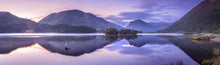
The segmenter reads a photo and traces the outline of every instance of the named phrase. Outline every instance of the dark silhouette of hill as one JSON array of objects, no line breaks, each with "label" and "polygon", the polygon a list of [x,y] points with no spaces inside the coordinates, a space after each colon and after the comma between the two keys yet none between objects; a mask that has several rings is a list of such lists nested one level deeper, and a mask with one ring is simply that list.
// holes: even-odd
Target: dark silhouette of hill
[{"label": "dark silhouette of hill", "polygon": [[138,30],[136,31],[149,32],[154,32],[165,28],[171,25],[171,23],[165,23],[161,22],[155,23],[147,23],[141,20],[136,20],[131,22],[130,22],[128,26],[125,28],[131,29]]},{"label": "dark silhouette of hill", "polygon": [[94,28],[98,30],[102,30],[104,29],[111,28],[122,29],[124,28],[120,26],[107,21],[102,18],[96,16],[90,13],[86,13],[79,10],[68,10],[66,11],[59,12],[57,13],[53,13],[49,15],[40,21],[39,23],[46,24],[55,25],[59,24],[63,24],[75,26],[86,26]]},{"label": "dark silhouette of hill", "polygon": [[199,5],[194,8],[183,17],[179,20],[169,27],[158,32],[215,32],[216,30],[220,30],[220,1],[218,0],[206,0],[202,2]]},{"label": "dark silhouette of hill", "polygon": [[27,19],[20,18],[8,12],[0,12],[0,24],[1,22],[0,27],[0,33],[21,33],[26,31],[24,30],[28,30],[32,28],[32,26],[36,24],[35,22]]}]

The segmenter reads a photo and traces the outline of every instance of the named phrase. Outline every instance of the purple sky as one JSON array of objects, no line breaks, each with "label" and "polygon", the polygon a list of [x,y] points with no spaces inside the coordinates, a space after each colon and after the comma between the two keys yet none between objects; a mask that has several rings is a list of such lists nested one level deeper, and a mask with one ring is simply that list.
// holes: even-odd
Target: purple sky
[{"label": "purple sky", "polygon": [[194,7],[204,0],[0,0],[0,11],[6,11],[10,12],[15,15],[24,18],[26,18],[34,20],[39,20],[44,17],[50,14],[51,13],[58,12],[66,10],[74,9],[78,9],[83,11],[92,13],[109,21],[120,25],[125,26],[132,20],[141,19],[147,22],[175,22]]}]

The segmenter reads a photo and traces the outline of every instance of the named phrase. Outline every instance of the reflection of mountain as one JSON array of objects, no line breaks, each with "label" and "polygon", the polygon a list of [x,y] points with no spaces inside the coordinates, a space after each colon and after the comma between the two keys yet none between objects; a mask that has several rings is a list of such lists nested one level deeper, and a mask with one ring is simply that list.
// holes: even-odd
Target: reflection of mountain
[{"label": "reflection of mountain", "polygon": [[[190,65],[199,65],[193,60],[179,48],[177,47],[166,39],[160,37],[154,36],[144,36],[136,38],[135,41],[133,40],[124,40],[117,42],[114,44],[113,44],[106,48],[111,51],[116,51],[116,50],[120,53],[126,55],[132,55],[140,57],[136,60],[138,60],[142,61],[139,59],[145,60],[146,64],[144,65],[159,65],[168,63],[175,62],[183,61],[183,64]],[[131,46],[129,42],[129,41],[133,41],[134,43],[135,45]],[[137,45],[138,46],[140,43],[140,47],[133,47],[133,46]],[[157,60],[158,63],[155,63],[155,60]],[[139,42],[137,43],[134,42]],[[150,39],[151,38],[153,39]],[[139,40],[140,39],[142,40]],[[118,50],[119,49],[121,50]]]},{"label": "reflection of mountain", "polygon": [[[156,36],[138,36],[137,39],[129,40],[128,39],[122,40],[117,43],[113,46],[111,47],[107,47],[112,50],[120,48],[122,48],[124,49],[120,51],[125,52],[129,54],[141,54],[139,55],[153,52],[155,51],[149,49],[154,48],[162,47],[160,48],[164,47],[160,45],[164,45],[166,48],[166,45],[168,45],[172,43],[167,40],[163,38]],[[148,44],[152,47],[144,47],[145,44]],[[147,51],[148,52],[143,52],[143,51]],[[136,50],[135,51],[135,52],[132,51]],[[136,47],[131,47],[134,46]],[[133,46],[130,46],[131,45]],[[143,49],[144,48],[146,49]],[[136,53],[137,52],[139,53]]]},{"label": "reflection of mountain", "polygon": [[25,38],[27,39],[17,38],[1,38],[0,41],[0,54],[10,53],[12,51],[18,48],[23,47],[29,46],[35,43],[34,40],[35,39],[29,39]]},{"label": "reflection of mountain", "polygon": [[[57,39],[49,40],[41,41],[39,42],[40,44],[41,45],[48,50],[52,52],[55,52],[66,55],[77,56],[81,55],[85,53],[90,53],[109,44],[113,42],[108,41],[103,38],[99,36],[95,37],[93,36],[91,37],[87,36],[85,37],[80,37],[76,39],[76,37],[73,41],[72,39],[74,38],[68,40],[68,39],[64,41],[64,40]],[[89,40],[85,38],[87,38],[94,38]]]},{"label": "reflection of mountain", "polygon": [[72,41],[90,41],[88,40],[96,39],[96,36],[56,36],[54,37],[42,38],[43,40],[50,41],[59,42]]},{"label": "reflection of mountain", "polygon": [[170,42],[165,39],[155,36],[141,36],[136,39],[132,40],[128,40],[131,46],[132,45],[133,45],[137,47],[141,47],[145,45],[146,44],[169,44]]},{"label": "reflection of mountain", "polygon": [[192,58],[199,63],[200,63],[205,59],[210,59],[213,55],[213,49],[216,48],[220,48],[220,44],[215,43],[217,44],[210,43],[204,44],[202,44],[196,43],[187,38],[183,38],[175,37],[168,36],[166,37],[162,37],[167,39],[168,39],[168,40],[180,48]]},{"label": "reflection of mountain", "polygon": [[[109,44],[113,42],[113,41],[109,41],[104,38],[100,36],[80,36],[64,37],[60,36],[62,37],[50,37],[34,38],[1,38],[0,41],[0,53],[9,53],[14,50],[18,48],[23,47],[29,46],[35,43],[38,43],[46,49],[52,52],[55,52],[66,55],[77,56],[81,55],[85,53],[90,53]],[[113,37],[108,37],[104,36],[107,38],[111,39]],[[116,40],[118,39],[114,40],[114,41],[118,41]]]},{"label": "reflection of mountain", "polygon": [[[115,50],[120,53],[123,54],[142,55],[141,59],[148,58],[146,59],[156,58],[160,60],[162,59],[167,62],[171,62],[166,59],[177,60],[176,58],[181,59],[179,60],[184,59],[188,60],[191,59],[190,61],[193,59],[199,63],[200,63],[205,59],[210,59],[213,55],[213,49],[216,48],[220,48],[220,44],[211,43],[205,44],[199,44],[192,41],[184,37],[179,37],[181,36],[176,37],[170,36],[141,36],[136,39],[130,40],[124,40],[120,41],[118,40],[122,40],[120,38],[112,36],[111,37],[105,36],[79,36],[73,37],[75,36],[69,37],[64,37],[60,36],[62,37],[52,37],[32,38],[0,38],[0,54],[6,54],[18,48],[25,47],[32,45],[34,43],[38,43],[47,50],[51,52],[62,54],[64,55],[77,56],[87,53],[89,53],[93,52],[98,49],[105,47],[110,50]],[[177,57],[181,55],[185,55],[180,57]],[[110,44],[114,42],[115,44]],[[111,45],[107,46],[105,46],[109,44]],[[187,57],[189,55],[191,58]],[[116,42],[114,41],[118,41],[119,41],[120,42]],[[132,47],[135,46],[137,47]]]}]

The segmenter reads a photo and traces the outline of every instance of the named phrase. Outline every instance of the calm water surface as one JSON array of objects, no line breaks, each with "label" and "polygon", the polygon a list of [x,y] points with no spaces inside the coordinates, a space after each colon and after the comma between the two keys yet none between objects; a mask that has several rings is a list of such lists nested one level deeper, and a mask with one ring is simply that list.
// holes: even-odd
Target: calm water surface
[{"label": "calm water surface", "polygon": [[29,36],[27,37],[23,36],[19,36],[1,37],[0,40],[0,65],[167,65],[174,64],[195,65],[199,65],[204,60],[211,59],[213,54],[213,49],[220,48],[220,44],[214,42],[208,41],[197,41],[188,39],[188,36],[180,35],[182,36],[165,36],[153,35],[131,36],[104,36],[97,36],[56,36],[44,37],[32,36],[34,37]]}]

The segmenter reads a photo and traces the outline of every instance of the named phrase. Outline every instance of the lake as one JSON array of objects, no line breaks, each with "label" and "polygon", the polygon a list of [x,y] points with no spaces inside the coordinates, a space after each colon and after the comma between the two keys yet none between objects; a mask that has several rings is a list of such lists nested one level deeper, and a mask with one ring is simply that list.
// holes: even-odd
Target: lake
[{"label": "lake", "polygon": [[169,65],[176,64],[193,65],[197,65],[201,64],[204,60],[208,60],[213,58],[213,49],[220,49],[220,43],[209,41],[203,41],[193,40],[189,39],[190,35],[174,34],[141,34],[134,36],[104,36],[103,34],[91,35],[93,34],[83,35],[27,35],[19,35],[5,34],[0,36],[0,65]]}]

